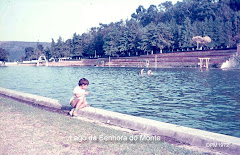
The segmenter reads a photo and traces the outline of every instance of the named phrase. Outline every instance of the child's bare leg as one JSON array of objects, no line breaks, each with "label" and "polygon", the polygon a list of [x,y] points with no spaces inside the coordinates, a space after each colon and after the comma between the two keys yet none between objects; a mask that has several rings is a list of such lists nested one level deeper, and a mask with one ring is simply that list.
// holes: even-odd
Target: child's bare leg
[{"label": "child's bare leg", "polygon": [[76,105],[76,109],[81,109],[88,106],[88,102],[86,101],[86,97],[84,97],[81,103],[77,102],[80,103]]},{"label": "child's bare leg", "polygon": [[86,102],[86,98],[85,96],[83,101],[84,107],[89,107],[87,100]]},{"label": "child's bare leg", "polygon": [[74,111],[77,103],[78,102],[77,99],[75,99],[71,101],[70,104],[72,108],[69,113],[69,115],[73,116]]},{"label": "child's bare leg", "polygon": [[[85,107],[88,107],[89,106],[86,100],[86,97],[84,97],[84,98],[79,100],[76,105],[76,107],[74,111],[74,115],[77,115],[77,110],[79,110]],[[76,112],[75,113],[75,111],[76,111]]]},{"label": "child's bare leg", "polygon": [[76,103],[75,109],[73,115],[77,115],[77,110],[82,109],[84,107],[83,104],[84,106],[83,102],[84,104],[84,99],[78,99],[77,98]]},{"label": "child's bare leg", "polygon": [[71,116],[73,116],[74,109],[75,103],[74,105],[74,101],[73,99],[70,103],[70,104],[72,108],[69,112],[68,114]]},{"label": "child's bare leg", "polygon": [[77,104],[78,100],[79,99],[76,99],[74,100],[69,104],[74,108],[75,108]]}]

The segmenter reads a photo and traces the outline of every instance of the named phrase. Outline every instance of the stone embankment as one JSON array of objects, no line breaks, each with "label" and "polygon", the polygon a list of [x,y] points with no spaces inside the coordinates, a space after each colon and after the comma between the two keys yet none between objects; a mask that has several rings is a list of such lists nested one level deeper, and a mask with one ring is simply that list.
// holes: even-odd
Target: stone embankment
[{"label": "stone embankment", "polygon": [[154,67],[158,68],[167,67],[198,67],[200,62],[199,58],[210,58],[209,63],[209,68],[220,68],[223,62],[224,62],[229,59],[232,55],[236,53],[237,52],[236,48],[231,50],[222,50],[200,51],[184,52],[153,54],[149,55],[145,55],[130,57],[118,57],[110,58],[109,62],[109,58],[87,59],[83,59],[80,61],[71,61],[53,62],[49,63],[49,66],[97,66],[126,67]]},{"label": "stone embankment", "polygon": [[[153,68],[154,67],[159,68],[182,67],[199,67],[200,62],[199,58],[210,58],[209,61],[209,68],[220,68],[223,62],[227,60],[232,56],[237,53],[237,49],[229,49],[227,50],[218,50],[200,51],[182,52],[164,53],[145,55],[129,57],[116,57],[106,58],[88,59],[74,60],[70,60],[58,62],[50,62],[49,61],[48,66],[98,66],[102,67],[106,66],[115,67],[149,67]],[[20,65],[29,65],[33,66],[37,64],[17,64]],[[40,66],[46,64],[42,63],[44,64],[40,64]],[[205,61],[204,62],[205,64],[202,65],[206,65]]]},{"label": "stone embankment", "polygon": [[212,68],[220,68],[223,62],[224,62],[229,59],[232,55],[236,53],[236,50],[213,50],[209,51],[197,51],[187,52],[167,53],[157,54],[147,55],[143,55],[139,57],[135,57],[115,58],[110,61],[112,62],[105,64],[107,65],[123,67],[155,67],[159,68],[164,67],[198,67],[200,62],[199,58],[210,58],[209,63],[209,67]]},{"label": "stone embankment", "polygon": [[[156,138],[156,136],[163,137],[168,137],[175,140],[185,144],[198,147],[207,150],[220,152],[222,154],[228,154],[235,155],[239,154],[240,150],[240,138],[225,135],[191,128],[152,120],[138,117],[105,110],[91,107],[88,107],[81,110],[77,118],[85,118],[99,122],[108,124],[112,126],[115,126],[145,134],[152,135],[152,138]],[[0,95],[25,102],[35,105],[39,105],[45,107],[53,108],[54,109],[63,110],[63,107],[59,104],[58,100],[48,98],[30,94],[15,91],[3,88],[0,87]]]}]

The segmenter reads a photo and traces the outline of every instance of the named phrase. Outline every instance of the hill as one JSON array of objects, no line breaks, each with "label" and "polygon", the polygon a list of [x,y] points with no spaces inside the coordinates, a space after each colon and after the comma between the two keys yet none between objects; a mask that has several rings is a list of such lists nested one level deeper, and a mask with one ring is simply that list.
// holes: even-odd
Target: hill
[{"label": "hill", "polygon": [[37,45],[37,43],[42,44],[44,48],[49,47],[50,49],[51,43],[49,42],[31,42],[15,41],[0,41],[0,48],[2,48],[9,52],[9,60],[12,61],[18,61],[20,57],[24,55],[25,53],[25,48],[27,47],[31,47],[35,48]]}]

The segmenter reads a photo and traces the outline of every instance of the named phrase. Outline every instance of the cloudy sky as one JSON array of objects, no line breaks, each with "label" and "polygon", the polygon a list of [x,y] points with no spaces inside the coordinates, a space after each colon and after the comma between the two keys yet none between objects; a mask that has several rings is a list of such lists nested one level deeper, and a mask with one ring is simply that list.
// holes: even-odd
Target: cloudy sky
[{"label": "cloudy sky", "polygon": [[[134,13],[136,9],[139,5],[143,5],[146,9],[152,4],[157,5],[167,0],[0,0],[0,41],[28,41],[51,42],[51,39],[57,40],[60,35],[64,40],[68,39],[72,37],[73,33],[81,34],[88,31],[91,27],[95,27],[99,26],[99,23],[107,24],[111,22],[114,22],[127,19],[130,19],[132,13]],[[172,0],[174,5],[178,0]]]}]

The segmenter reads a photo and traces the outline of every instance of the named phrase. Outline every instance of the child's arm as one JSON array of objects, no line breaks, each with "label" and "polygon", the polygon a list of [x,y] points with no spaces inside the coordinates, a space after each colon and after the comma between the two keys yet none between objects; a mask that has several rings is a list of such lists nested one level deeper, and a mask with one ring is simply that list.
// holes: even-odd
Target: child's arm
[{"label": "child's arm", "polygon": [[86,95],[89,95],[89,92],[85,91],[87,92],[80,93],[76,93],[74,94],[77,98],[82,97]]}]

